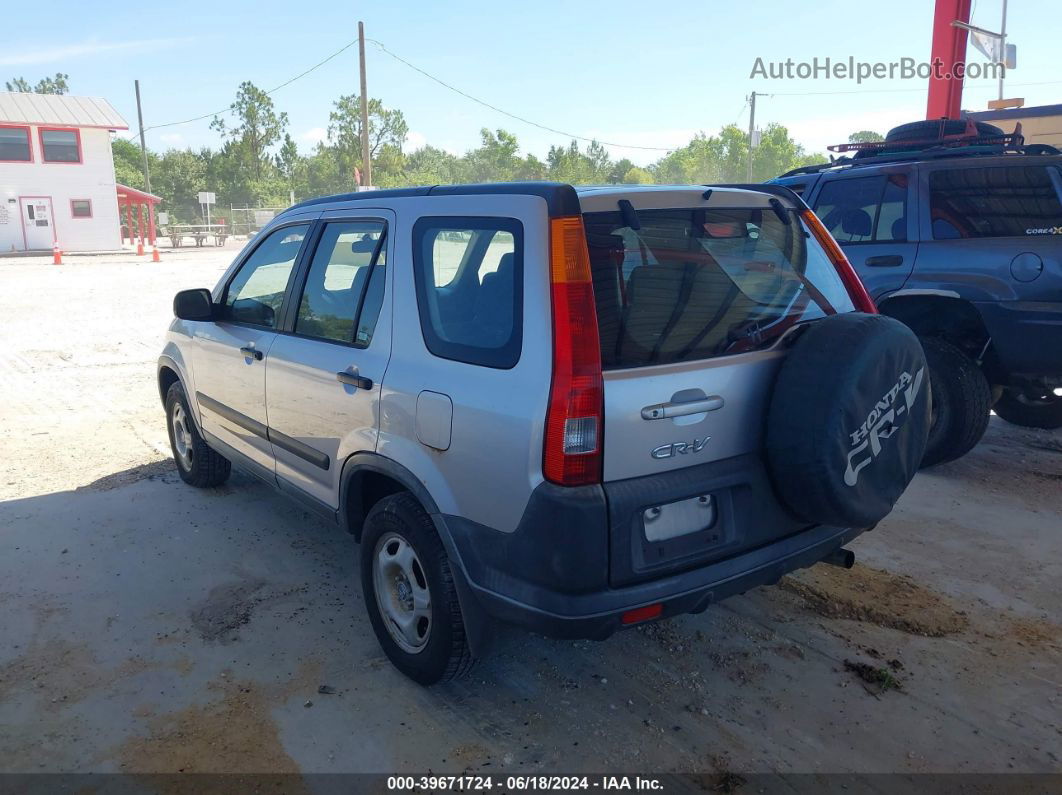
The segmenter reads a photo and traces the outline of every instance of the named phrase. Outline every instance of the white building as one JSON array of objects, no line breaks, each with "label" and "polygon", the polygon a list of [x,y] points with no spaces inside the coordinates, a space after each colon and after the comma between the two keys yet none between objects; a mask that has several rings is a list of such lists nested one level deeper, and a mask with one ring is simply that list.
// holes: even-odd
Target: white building
[{"label": "white building", "polygon": [[128,125],[107,101],[100,98],[0,92],[0,253],[27,250],[51,250],[55,242],[65,251],[115,250],[121,248],[121,232],[111,142],[111,131],[128,130]]}]

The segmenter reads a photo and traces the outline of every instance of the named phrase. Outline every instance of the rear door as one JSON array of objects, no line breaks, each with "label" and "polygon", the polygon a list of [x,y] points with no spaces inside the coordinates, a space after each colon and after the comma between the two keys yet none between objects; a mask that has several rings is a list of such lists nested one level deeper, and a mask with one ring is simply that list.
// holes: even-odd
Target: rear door
[{"label": "rear door", "polygon": [[338,506],[339,479],[344,461],[354,452],[375,450],[379,425],[379,399],[391,349],[390,292],[387,287],[394,213],[388,210],[361,209],[352,212],[330,213],[321,219],[312,239],[313,255],[306,257],[293,289],[294,299],[284,321],[283,330],[270,349],[266,374],[269,426],[278,479],[282,487],[298,489],[331,509]]},{"label": "rear door", "polygon": [[854,308],[842,282],[823,251],[809,238],[793,208],[772,209],[767,195],[745,191],[714,189],[707,201],[700,191],[628,193],[637,217],[615,210],[593,211],[605,204],[616,207],[616,197],[582,197],[597,309],[604,380],[604,479],[612,517],[612,582],[619,584],[677,566],[736,553],[800,528],[773,502],[762,459],[763,433],[772,384],[785,355],[775,344],[798,323]]},{"label": "rear door", "polygon": [[841,245],[874,301],[902,288],[913,269],[918,247],[917,204],[917,182],[913,166],[899,166],[871,175],[841,173],[823,177],[810,203],[828,230]]}]

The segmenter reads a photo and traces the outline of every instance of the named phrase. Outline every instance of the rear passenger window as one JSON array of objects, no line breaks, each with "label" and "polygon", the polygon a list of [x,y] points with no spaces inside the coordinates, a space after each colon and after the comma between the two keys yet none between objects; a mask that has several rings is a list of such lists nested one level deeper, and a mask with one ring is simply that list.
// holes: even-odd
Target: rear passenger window
[{"label": "rear passenger window", "polygon": [[1048,234],[1062,223],[1062,205],[1047,168],[1040,166],[1014,166],[937,170],[930,173],[930,212],[934,239],[980,238],[985,237],[1019,237]]},{"label": "rear passenger window", "polygon": [[422,332],[429,351],[436,356],[496,368],[511,368],[519,361],[522,341],[522,271],[523,235],[521,222],[510,218],[425,217],[414,225],[414,270]]},{"label": "rear passenger window", "polygon": [[822,188],[816,202],[815,211],[835,239],[842,244],[870,242],[906,241],[906,199],[908,178],[906,174],[885,175],[828,181]]},{"label": "rear passenger window", "polygon": [[[306,278],[294,329],[297,334],[364,346],[370,343],[382,303],[385,259],[384,248],[385,222],[378,220],[327,223],[324,227]],[[355,336],[355,321],[360,315],[358,330]]]}]

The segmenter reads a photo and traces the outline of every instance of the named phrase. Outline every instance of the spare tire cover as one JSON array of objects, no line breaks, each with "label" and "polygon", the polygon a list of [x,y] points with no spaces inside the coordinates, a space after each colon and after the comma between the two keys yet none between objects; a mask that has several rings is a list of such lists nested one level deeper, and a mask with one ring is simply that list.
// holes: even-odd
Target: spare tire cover
[{"label": "spare tire cover", "polygon": [[869,527],[887,515],[918,470],[924,452],[930,424],[930,380],[922,347],[912,331],[895,319],[875,314],[845,313],[818,320],[800,335],[780,369],[767,416],[766,449],[768,468],[780,499],[797,517],[812,523],[849,527]]}]

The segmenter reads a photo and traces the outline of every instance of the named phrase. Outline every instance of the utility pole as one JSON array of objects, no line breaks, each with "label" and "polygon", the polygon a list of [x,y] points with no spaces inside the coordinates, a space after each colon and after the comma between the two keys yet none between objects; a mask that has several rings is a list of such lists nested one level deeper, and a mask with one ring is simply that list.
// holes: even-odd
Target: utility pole
[{"label": "utility pole", "polygon": [[753,140],[755,128],[755,122],[756,100],[757,95],[754,90],[748,99],[750,104],[750,113],[748,143],[747,182],[752,183],[753,155]]},{"label": "utility pole", "polygon": [[998,88],[998,100],[1004,100],[1004,74],[1006,67],[1007,58],[1006,49],[1006,30],[1007,8],[1007,0],[1002,0],[1002,18],[999,41],[999,60],[1002,64],[999,71]]},{"label": "utility pole", "polygon": [[372,186],[372,170],[369,147],[368,110],[367,85],[366,74],[364,25],[360,20],[358,24],[359,39],[360,87],[361,134],[362,164],[363,186]]},{"label": "utility pole", "polygon": [[139,80],[134,80],[139,128],[139,134],[142,153],[142,161],[146,193],[152,193],[149,169],[148,158],[145,141],[145,134],[142,113],[140,89],[139,84]]}]

